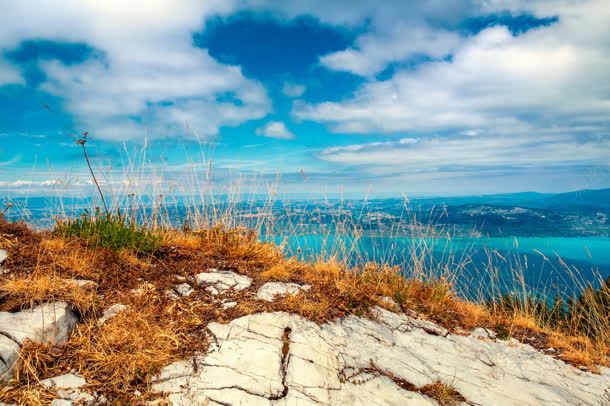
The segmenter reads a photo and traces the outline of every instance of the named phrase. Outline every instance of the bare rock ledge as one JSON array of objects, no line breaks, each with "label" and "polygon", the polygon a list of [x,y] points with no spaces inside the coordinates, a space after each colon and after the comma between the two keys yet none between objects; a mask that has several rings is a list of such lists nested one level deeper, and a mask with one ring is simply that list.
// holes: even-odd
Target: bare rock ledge
[{"label": "bare rock ledge", "polygon": [[220,294],[232,289],[232,290],[239,291],[247,288],[251,285],[252,281],[249,277],[230,271],[219,271],[215,269],[209,269],[208,272],[201,273],[196,276],[196,281],[199,286],[205,286],[207,291],[214,295]]},{"label": "bare rock ledge", "polygon": [[582,371],[524,345],[511,346],[507,343],[446,334],[440,327],[434,328],[408,316],[374,307],[375,320],[352,316],[320,326],[295,315],[282,312],[257,314],[238,318],[227,324],[212,323],[208,326],[211,345],[209,352],[166,366],[153,383],[154,391],[167,393],[171,404],[180,405],[435,405],[435,401],[417,392],[404,389],[404,381],[420,387],[438,380],[457,389],[470,405],[589,405],[607,406],[610,401],[610,370],[604,368],[600,376]]},{"label": "bare rock ledge", "polygon": [[273,302],[277,296],[294,295],[302,291],[310,290],[311,286],[307,285],[301,285],[294,283],[272,282],[267,282],[259,288],[256,295],[257,299],[266,301]]},{"label": "bare rock ledge", "polygon": [[0,381],[8,378],[17,359],[20,346],[26,340],[31,340],[35,342],[61,345],[66,342],[70,334],[76,325],[77,321],[76,317],[65,302],[44,303],[34,308],[15,313],[0,312]]}]

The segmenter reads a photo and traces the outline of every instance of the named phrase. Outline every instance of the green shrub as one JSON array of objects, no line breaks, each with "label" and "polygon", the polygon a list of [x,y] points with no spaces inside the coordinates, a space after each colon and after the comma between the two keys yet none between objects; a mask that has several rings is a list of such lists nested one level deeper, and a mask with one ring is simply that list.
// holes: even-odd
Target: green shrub
[{"label": "green shrub", "polygon": [[497,337],[502,340],[506,340],[510,337],[510,333],[508,329],[502,324],[498,324],[495,329],[497,333]]},{"label": "green shrub", "polygon": [[93,215],[86,213],[76,219],[58,222],[54,230],[54,234],[59,236],[66,237],[79,238],[86,241],[90,245],[106,247],[113,250],[128,249],[140,253],[151,253],[157,250],[162,242],[162,238],[153,232],[126,220],[120,213],[116,214],[103,214],[99,212]]}]

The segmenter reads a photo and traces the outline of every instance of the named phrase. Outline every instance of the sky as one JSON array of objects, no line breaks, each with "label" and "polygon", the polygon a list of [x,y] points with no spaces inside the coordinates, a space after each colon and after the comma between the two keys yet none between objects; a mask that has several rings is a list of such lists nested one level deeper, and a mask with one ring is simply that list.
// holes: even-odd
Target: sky
[{"label": "sky", "polygon": [[0,195],[49,195],[61,191],[95,193],[76,138],[88,131],[87,149],[103,188],[117,190],[134,181],[184,190],[200,187],[193,177],[229,184],[236,182],[280,183],[287,193],[447,195],[487,194],[529,191],[554,192],[610,187],[610,3],[606,0],[445,0],[413,1],[316,0],[304,1],[220,0],[74,1],[20,0],[0,4]]}]

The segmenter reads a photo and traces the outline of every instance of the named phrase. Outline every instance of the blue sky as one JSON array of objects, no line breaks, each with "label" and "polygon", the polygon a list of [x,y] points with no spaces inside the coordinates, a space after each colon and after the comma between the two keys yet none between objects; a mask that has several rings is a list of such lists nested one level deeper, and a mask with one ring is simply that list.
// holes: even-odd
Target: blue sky
[{"label": "blue sky", "polygon": [[193,172],[209,177],[210,163],[216,180],[225,184],[241,178],[255,178],[262,186],[279,178],[286,193],[456,195],[529,191],[557,192],[610,186],[610,7],[606,1],[541,0],[537,1],[467,0],[417,2],[389,1],[149,1],[145,2],[83,1],[69,5],[55,1],[25,1],[5,3],[0,17],[0,194],[54,194],[60,189],[81,193],[93,192],[74,134],[89,131],[88,149],[106,188],[119,188],[128,182],[125,167],[146,168],[138,182],[178,184],[184,189],[197,187],[190,182]]}]

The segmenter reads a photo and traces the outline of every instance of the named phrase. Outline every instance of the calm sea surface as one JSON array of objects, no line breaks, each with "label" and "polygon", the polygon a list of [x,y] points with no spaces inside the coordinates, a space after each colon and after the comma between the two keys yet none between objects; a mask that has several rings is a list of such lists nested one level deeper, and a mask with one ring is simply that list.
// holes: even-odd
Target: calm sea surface
[{"label": "calm sea surface", "polygon": [[[321,254],[327,255],[337,252],[345,254],[355,263],[365,261],[386,262],[403,267],[408,274],[419,261],[413,258],[424,258],[425,268],[439,274],[448,272],[454,276],[453,282],[464,295],[485,295],[491,284],[503,291],[519,291],[522,280],[530,289],[553,296],[557,294],[568,295],[580,292],[587,283],[597,286],[610,275],[610,237],[544,237],[424,239],[416,239],[403,237],[365,236],[356,240],[339,235],[323,236],[315,234],[270,238],[277,243],[285,242],[288,253],[302,257],[314,257]],[[429,254],[420,256],[422,252]]]}]

